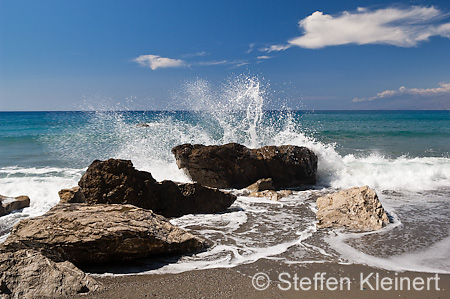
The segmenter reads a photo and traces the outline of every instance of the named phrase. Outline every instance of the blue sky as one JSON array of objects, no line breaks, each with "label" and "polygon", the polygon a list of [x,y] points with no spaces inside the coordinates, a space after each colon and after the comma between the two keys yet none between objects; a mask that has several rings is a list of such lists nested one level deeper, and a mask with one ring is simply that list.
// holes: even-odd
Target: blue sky
[{"label": "blue sky", "polygon": [[77,110],[97,108],[101,105],[130,109],[178,109],[176,95],[182,94],[185,82],[200,79],[208,81],[214,87],[238,75],[258,76],[270,92],[267,96],[271,104],[266,108],[279,107],[281,103],[296,109],[450,109],[450,3],[446,1],[277,1],[146,1],[140,0],[126,1],[0,0],[0,110]]}]

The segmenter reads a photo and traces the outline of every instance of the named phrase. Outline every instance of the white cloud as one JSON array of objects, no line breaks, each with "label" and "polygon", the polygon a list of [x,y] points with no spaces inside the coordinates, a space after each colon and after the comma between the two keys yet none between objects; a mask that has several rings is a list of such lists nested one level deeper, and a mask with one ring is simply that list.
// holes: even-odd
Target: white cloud
[{"label": "white cloud", "polygon": [[426,41],[433,36],[440,36],[450,38],[450,23],[440,23],[447,15],[433,6],[429,7],[413,6],[406,8],[387,8],[375,10],[360,7],[354,12],[344,12],[338,15],[328,15],[318,11],[303,19],[299,23],[300,30],[303,31],[303,35],[288,41],[287,45],[275,45],[262,49],[268,52],[285,50],[292,46],[298,46],[303,48],[316,49],[328,46],[333,46],[349,44],[355,44],[359,45],[368,44],[386,44],[401,47],[412,47],[421,42]]},{"label": "white cloud", "polygon": [[353,102],[360,102],[373,101],[379,99],[392,97],[402,95],[409,95],[426,97],[437,96],[448,95],[450,98],[450,83],[439,83],[439,87],[426,89],[414,88],[406,88],[404,85],[397,90],[388,90],[381,92],[376,95],[372,97],[366,98],[357,98],[353,99]]},{"label": "white cloud", "polygon": [[273,58],[273,57],[265,55],[261,55],[263,56],[259,56],[256,58],[263,60],[265,60]]},{"label": "white cloud", "polygon": [[186,62],[182,60],[176,59],[167,58],[156,55],[141,55],[133,60],[142,66],[151,68],[153,70],[160,68],[178,67],[182,67],[186,66]]},{"label": "white cloud", "polygon": [[291,47],[293,45],[289,45],[289,44],[287,45],[271,45],[271,46],[260,49],[260,51],[264,52],[268,52],[268,53],[276,51],[283,51]]}]

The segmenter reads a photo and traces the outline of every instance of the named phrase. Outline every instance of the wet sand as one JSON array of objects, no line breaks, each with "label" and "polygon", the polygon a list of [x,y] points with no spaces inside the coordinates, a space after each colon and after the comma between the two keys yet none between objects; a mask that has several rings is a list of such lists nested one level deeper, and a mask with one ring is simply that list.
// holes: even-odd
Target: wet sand
[{"label": "wet sand", "polygon": [[[258,262],[229,269],[216,269],[192,271],[176,274],[146,275],[134,275],[107,277],[97,277],[106,287],[103,291],[69,298],[96,298],[100,299],[127,298],[366,298],[450,298],[450,274],[438,274],[438,281],[435,274],[411,272],[399,272],[387,271],[359,265],[348,265],[330,264],[286,265],[276,261],[260,260]],[[265,290],[257,290],[252,284],[252,277],[259,272],[266,273],[271,281]],[[257,283],[262,287],[266,286],[265,277],[261,276]],[[423,290],[414,290],[414,280],[418,289],[423,288]],[[324,278],[322,287],[320,281],[320,274]],[[378,273],[378,291],[375,277]],[[294,277],[296,273],[298,278],[296,285]],[[332,276],[337,279],[338,283],[334,283]],[[383,290],[382,279],[384,279],[384,288],[389,290]],[[411,290],[407,290],[409,280]],[[401,284],[405,290],[399,290]],[[398,285],[394,287],[397,279]],[[303,284],[300,283],[303,278]]]}]

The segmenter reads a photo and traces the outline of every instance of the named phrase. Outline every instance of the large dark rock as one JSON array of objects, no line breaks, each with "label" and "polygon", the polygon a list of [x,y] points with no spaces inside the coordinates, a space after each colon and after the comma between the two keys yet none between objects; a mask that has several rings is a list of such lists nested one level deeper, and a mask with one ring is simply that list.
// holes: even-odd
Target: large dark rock
[{"label": "large dark rock", "polygon": [[64,296],[71,296],[101,289],[103,285],[79,269],[71,263],[67,261],[54,261],[43,255],[38,251],[31,249],[23,249],[16,251],[2,251],[0,248],[0,298],[38,298],[45,297],[54,298]]},{"label": "large dark rock", "polygon": [[23,220],[15,225],[10,235],[2,245],[5,251],[11,252],[23,249],[31,249],[39,251],[54,260],[67,260],[77,265],[96,263],[107,263],[131,260],[157,255],[180,254],[198,251],[206,246],[205,241],[173,225],[165,218],[150,211],[130,205],[123,205],[109,204],[105,205],[73,204],[59,204],[42,216]]},{"label": "large dark rock", "polygon": [[22,209],[30,206],[30,198],[27,196],[9,197],[0,195],[0,216],[2,216],[10,213],[13,211]]},{"label": "large dark rock", "polygon": [[186,214],[197,213],[213,213],[225,211],[236,200],[236,196],[215,189],[204,187],[197,183],[191,184],[183,184],[170,181],[156,182],[150,173],[136,170],[131,161],[127,160],[110,159],[106,161],[94,161],[89,167],[78,183],[82,194],[76,198],[84,198],[85,203],[94,204],[131,204],[142,208],[149,209],[158,214],[168,217],[178,217]]},{"label": "large dark rock", "polygon": [[223,145],[214,145],[210,146],[185,144],[174,147],[172,151],[177,161],[178,167],[184,169],[193,180],[203,185],[218,188],[243,188],[263,178],[272,178],[274,187],[278,189],[283,188],[296,187],[315,184],[318,158],[315,153],[307,148],[289,145],[275,146],[267,146],[256,149],[250,149],[235,142]]}]

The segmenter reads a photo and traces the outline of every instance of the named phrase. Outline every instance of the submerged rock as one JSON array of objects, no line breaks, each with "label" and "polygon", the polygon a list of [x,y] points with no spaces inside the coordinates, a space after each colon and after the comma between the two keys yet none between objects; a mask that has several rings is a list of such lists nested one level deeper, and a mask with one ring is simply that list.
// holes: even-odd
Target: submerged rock
[{"label": "submerged rock", "polygon": [[277,201],[284,197],[291,195],[292,195],[292,191],[291,190],[287,190],[277,191],[279,192],[272,190],[262,190],[264,191],[253,192],[248,195],[250,197],[266,197],[272,200]]},{"label": "submerged rock", "polygon": [[251,192],[258,192],[266,190],[275,190],[275,188],[273,186],[273,182],[272,178],[268,178],[264,179],[260,179],[251,185],[246,187],[245,189],[249,190]]},{"label": "submerged rock", "polygon": [[79,269],[71,263],[67,261],[60,261],[56,262],[48,258],[35,250],[29,249],[23,249],[13,252],[4,251],[0,250],[0,298],[27,298],[48,297],[52,298],[64,296],[75,295],[101,289],[102,285],[94,279]]},{"label": "submerged rock", "polygon": [[197,213],[213,213],[225,211],[236,200],[236,196],[216,189],[204,187],[197,183],[191,183],[185,184],[169,181],[157,182],[150,173],[136,170],[131,161],[127,160],[110,159],[105,161],[94,161],[89,167],[79,182],[84,202],[91,204],[131,204],[145,209],[149,209],[158,214],[168,217],[177,217],[188,214]]},{"label": "submerged rock", "polygon": [[205,241],[173,225],[165,218],[150,211],[130,205],[103,205],[73,204],[59,204],[42,216],[23,220],[16,224],[7,240],[2,244],[6,250],[12,251],[29,248],[40,251],[50,257],[56,255],[77,265],[89,263],[107,263],[131,260],[156,255],[181,254],[194,252],[206,247]]},{"label": "submerged rock", "polygon": [[276,146],[267,146],[256,149],[251,149],[236,143],[208,146],[197,144],[185,144],[174,147],[172,151],[176,158],[178,167],[185,170],[188,175],[195,181],[203,185],[218,188],[232,188],[241,189],[263,178],[272,178],[274,187],[278,189],[315,184],[318,158],[309,148],[288,145]]},{"label": "submerged rock", "polygon": [[30,206],[30,198],[27,196],[9,197],[0,195],[0,216],[2,216],[10,213],[13,211],[22,209]]},{"label": "submerged rock", "polygon": [[317,211],[316,216],[318,221],[317,228],[344,227],[358,231],[370,231],[380,229],[388,223],[389,219],[377,196],[376,192],[367,186],[362,187],[355,187],[317,198]]}]

